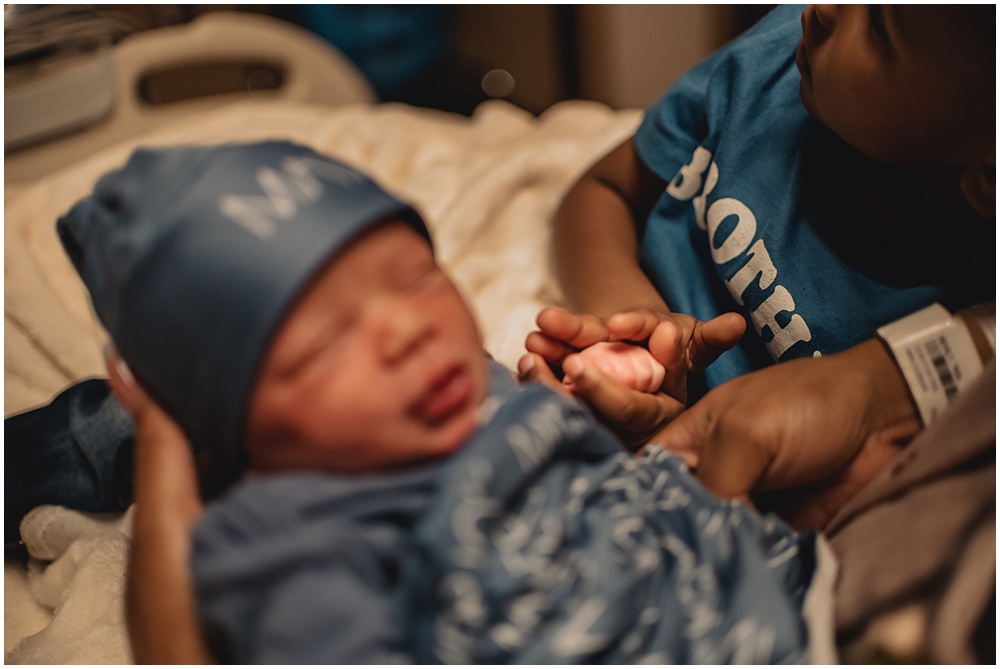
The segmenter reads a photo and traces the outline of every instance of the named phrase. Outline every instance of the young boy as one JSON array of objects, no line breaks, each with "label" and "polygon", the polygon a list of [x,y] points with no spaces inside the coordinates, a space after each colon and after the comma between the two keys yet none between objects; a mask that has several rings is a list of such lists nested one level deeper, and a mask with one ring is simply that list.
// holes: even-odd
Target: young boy
[{"label": "young boy", "polygon": [[[751,327],[743,341],[706,371],[706,388],[776,361],[834,353],[872,337],[878,327],[936,301],[953,310],[995,298],[995,65],[993,37],[995,7],[822,5],[778,7],[751,30],[690,71],[647,114],[635,136],[591,168],[567,196],[556,218],[556,263],[575,309],[603,317],[627,310],[677,311],[705,321],[728,311],[742,311]],[[542,332],[561,342],[567,326],[557,317],[542,321]],[[528,345],[545,356],[550,352],[537,336]]]},{"label": "young boy", "polygon": [[[207,506],[195,525],[191,563],[200,629],[217,659],[242,663],[525,662],[767,662],[811,658],[829,661],[822,631],[808,629],[803,611],[806,588],[823,581],[814,536],[795,534],[780,522],[705,493],[679,460],[655,449],[635,459],[572,398],[536,384],[518,387],[511,374],[485,357],[471,312],[434,259],[424,224],[416,212],[349,167],[289,143],[137,151],[125,168],[107,176],[59,222],[60,235],[122,360],[112,357],[112,384],[120,390],[131,375],[183,428],[193,445],[232,473],[238,482]],[[144,548],[139,516],[158,512],[138,502],[136,549]]]},{"label": "young boy", "polygon": [[[995,300],[995,11],[994,6],[894,5],[779,6],[745,34],[687,73],[647,113],[635,136],[593,166],[568,193],[555,220],[556,267],[577,315],[551,309],[539,316],[540,332],[531,334],[525,346],[557,368],[570,352],[606,338],[646,339],[678,312],[706,321],[726,312],[741,312],[748,326],[741,342],[693,381],[689,401],[727,381],[778,362],[817,358],[858,347],[863,389],[881,387],[883,348],[874,338],[878,328],[938,301],[951,311]],[[737,408],[729,395],[716,394],[685,418],[685,430],[668,430],[672,447],[691,448],[680,432],[696,432],[695,449],[720,433],[740,436],[730,450],[747,449],[751,426],[780,424],[777,430],[762,428],[770,448],[785,434],[796,449],[835,426],[801,423],[811,397],[830,406],[859,403],[806,395],[814,389],[857,394],[857,378],[817,378],[810,386],[789,384],[788,374],[763,375]],[[864,415],[835,416],[834,424],[867,426],[854,447],[881,431],[899,435],[904,421],[918,429],[921,419],[902,421],[895,411],[892,424],[871,424]],[[647,412],[616,431],[649,437],[682,410]],[[611,419],[614,407],[603,406],[591,380],[586,398]],[[827,369],[818,361],[799,365],[798,380]],[[533,364],[522,376],[537,379],[546,366]],[[903,383],[903,412],[914,413]],[[761,472],[752,471],[745,480],[752,486]],[[887,406],[896,401],[877,397],[876,404]]]}]

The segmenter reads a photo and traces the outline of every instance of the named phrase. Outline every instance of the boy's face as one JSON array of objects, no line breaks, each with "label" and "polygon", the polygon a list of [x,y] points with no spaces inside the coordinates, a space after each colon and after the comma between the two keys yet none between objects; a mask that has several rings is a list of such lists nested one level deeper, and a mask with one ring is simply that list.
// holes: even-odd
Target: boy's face
[{"label": "boy's face", "polygon": [[924,166],[960,166],[970,158],[969,124],[983,115],[983,100],[993,100],[995,85],[978,50],[979,40],[970,21],[955,8],[943,6],[867,5],[810,5],[802,15],[803,33],[795,59],[802,76],[800,96],[810,114],[863,154],[886,164]]},{"label": "boy's face", "polygon": [[389,221],[355,241],[325,269],[297,303],[279,331],[269,351],[250,402],[247,445],[252,470],[316,469],[338,471],[370,471],[447,455],[460,447],[476,428],[478,410],[487,393],[488,373],[477,326],[463,299],[435,261],[427,241],[403,221]]}]

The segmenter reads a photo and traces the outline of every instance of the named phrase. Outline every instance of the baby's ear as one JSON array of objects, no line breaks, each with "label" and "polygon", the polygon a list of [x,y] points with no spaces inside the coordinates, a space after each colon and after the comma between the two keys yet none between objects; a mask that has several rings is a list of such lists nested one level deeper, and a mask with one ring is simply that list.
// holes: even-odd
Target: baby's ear
[{"label": "baby's ear", "polygon": [[963,193],[969,203],[976,212],[985,217],[995,218],[995,152],[991,155],[975,163],[965,170],[961,177],[960,185]]}]

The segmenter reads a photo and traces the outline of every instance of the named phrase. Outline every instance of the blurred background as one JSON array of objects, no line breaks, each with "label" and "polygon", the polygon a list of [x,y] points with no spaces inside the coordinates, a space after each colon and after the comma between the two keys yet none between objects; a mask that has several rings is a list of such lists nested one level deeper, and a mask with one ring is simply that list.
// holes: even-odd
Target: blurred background
[{"label": "blurred background", "polygon": [[[382,101],[395,101],[468,114],[484,99],[503,98],[536,114],[563,98],[587,98],[619,108],[647,107],[686,69],[759,19],[770,6],[763,5],[275,5],[5,5],[5,80],[14,85],[42,62],[113,44],[143,31],[189,22],[206,13],[224,10],[268,15],[301,26],[339,49],[362,71]],[[228,85],[229,72],[186,72],[183,87],[166,74],[146,84],[146,96],[159,101],[201,93],[207,88]],[[193,78],[208,80],[198,85]]]}]

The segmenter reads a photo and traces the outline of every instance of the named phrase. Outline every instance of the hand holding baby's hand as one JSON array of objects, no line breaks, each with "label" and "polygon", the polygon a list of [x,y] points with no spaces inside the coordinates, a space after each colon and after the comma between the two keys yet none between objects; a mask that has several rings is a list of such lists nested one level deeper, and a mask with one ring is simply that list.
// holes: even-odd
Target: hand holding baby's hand
[{"label": "hand holding baby's hand", "polygon": [[[705,323],[684,314],[658,312],[646,309],[616,314],[606,319],[588,314],[574,314],[561,309],[551,308],[542,311],[537,318],[539,331],[530,333],[525,344],[529,353],[520,360],[518,366],[522,380],[536,381],[557,389],[566,389],[553,370],[561,371],[563,379],[569,378],[574,394],[588,403],[596,415],[629,446],[637,448],[682,411],[686,407],[688,374],[701,371],[722,353],[737,343],[744,332],[746,322],[737,314],[725,314]],[[663,381],[652,391],[637,390],[638,385],[616,378],[615,370],[588,363],[588,355],[599,357],[599,351],[583,355],[584,351],[601,342],[646,342],[650,356],[663,367]],[[639,350],[636,361],[644,353]]]}]

